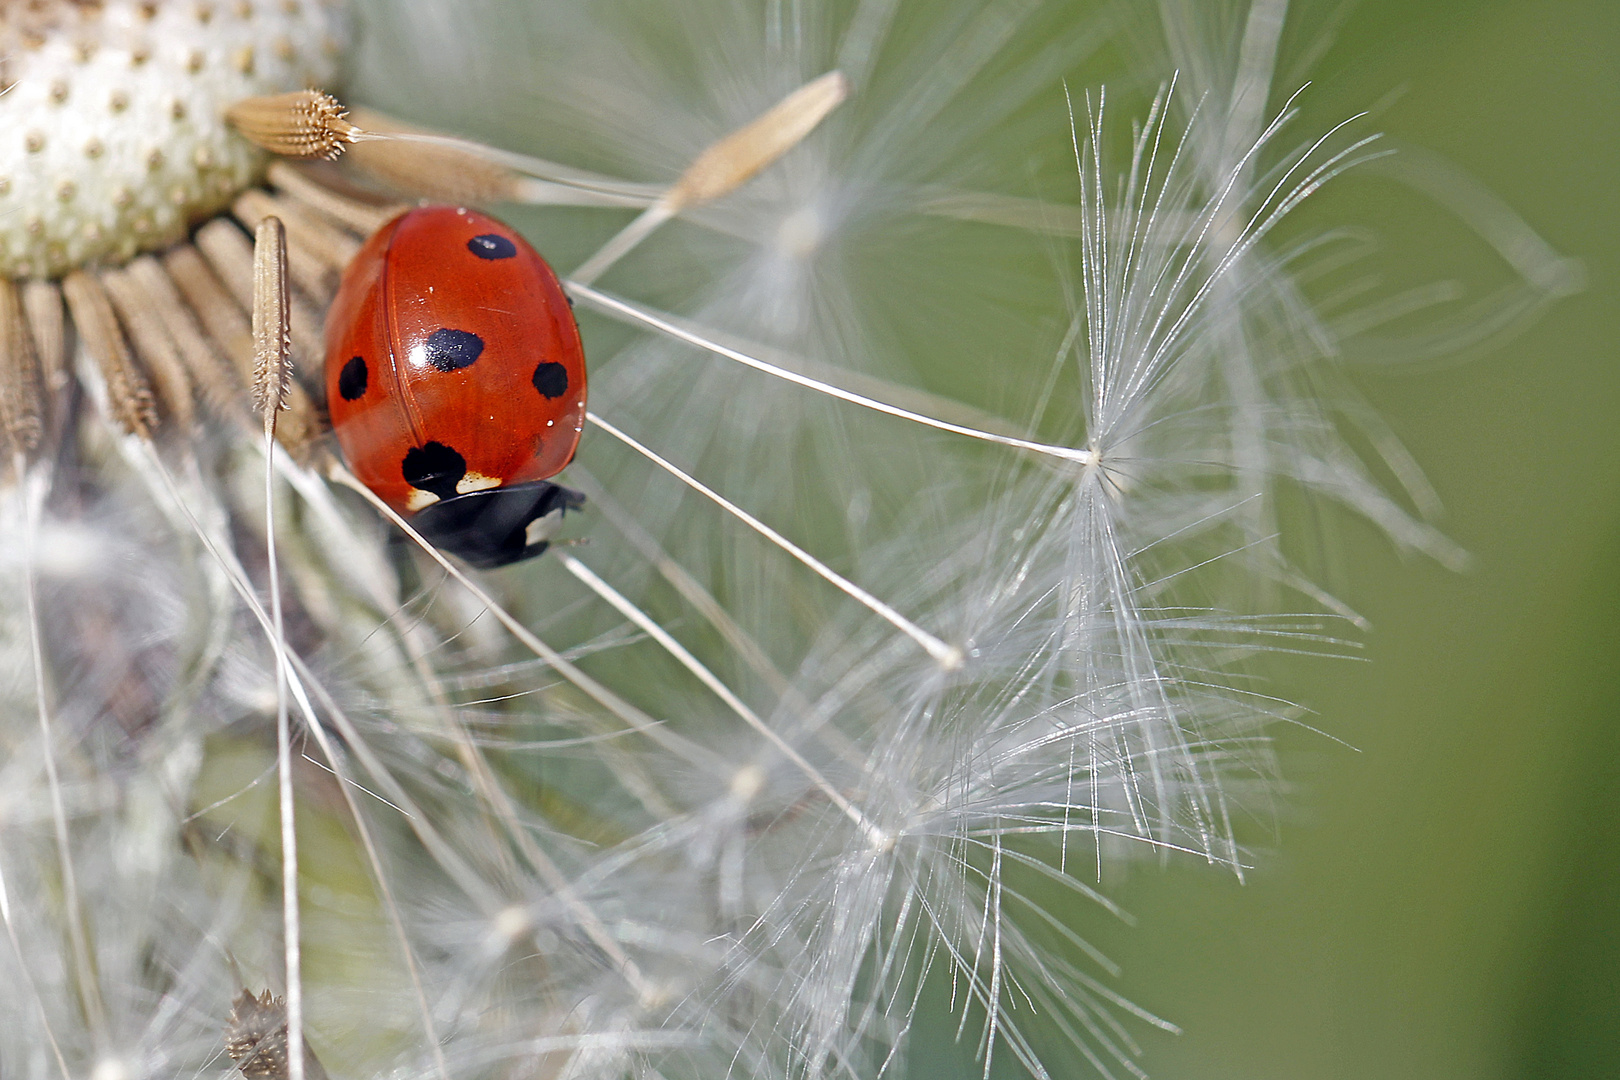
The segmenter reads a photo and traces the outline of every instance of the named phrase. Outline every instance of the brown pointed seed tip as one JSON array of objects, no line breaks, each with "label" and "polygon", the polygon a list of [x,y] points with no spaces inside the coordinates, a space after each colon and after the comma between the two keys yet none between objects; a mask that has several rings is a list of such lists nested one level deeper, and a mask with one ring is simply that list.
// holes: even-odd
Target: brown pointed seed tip
[{"label": "brown pointed seed tip", "polygon": [[848,96],[849,83],[841,72],[834,70],[802,86],[766,112],[706,149],[674,184],[664,201],[673,212],[718,197],[735,189],[802,141],[824,118]]},{"label": "brown pointed seed tip", "polygon": [[[257,1080],[287,1080],[289,1069],[287,1047],[287,1013],[284,1002],[266,990],[257,997],[244,988],[234,1001],[225,1032],[225,1051],[237,1065],[242,1075]],[[305,1041],[304,1060],[306,1080],[327,1080],[327,1074]]]},{"label": "brown pointed seed tip", "polygon": [[226,118],[246,139],[267,150],[288,157],[311,158],[318,157],[335,158],[363,133],[347,121],[345,108],[331,95],[313,89],[289,93],[249,98],[239,101],[227,109]]},{"label": "brown pointed seed tip", "polygon": [[254,406],[264,417],[267,427],[272,424],[274,413],[284,408],[290,385],[290,303],[285,230],[279,218],[269,215],[260,221],[256,230],[253,261],[253,305],[252,320],[255,355]]}]

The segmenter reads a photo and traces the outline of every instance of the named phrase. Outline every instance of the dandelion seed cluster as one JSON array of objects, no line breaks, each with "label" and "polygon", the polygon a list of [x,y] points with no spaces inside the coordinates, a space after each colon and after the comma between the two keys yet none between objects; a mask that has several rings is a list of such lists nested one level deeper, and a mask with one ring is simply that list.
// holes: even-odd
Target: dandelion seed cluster
[{"label": "dandelion seed cluster", "polygon": [[[521,112],[534,145],[498,151],[356,110],[354,168],[270,166],[222,120],[239,102],[273,141],[280,93],[327,82],[341,14],[312,3],[120,3],[7,8],[4,128],[24,141],[0,155],[0,425],[11,453],[0,533],[0,885],[0,1073],[117,1080],[238,1070],[251,1076],[868,1078],[903,1074],[919,1004],[937,984],[986,1073],[1007,1053],[1035,1077],[1140,1075],[1141,1034],[1171,1026],[1108,988],[1114,968],[1079,931],[1090,913],[1110,913],[1104,870],[1136,856],[1193,856],[1241,874],[1249,861],[1235,819],[1271,775],[1263,729],[1292,710],[1239,680],[1241,657],[1269,646],[1332,648],[1323,617],[1278,614],[1299,607],[1354,616],[1289,558],[1276,505],[1286,485],[1350,507],[1408,547],[1453,560],[1414,465],[1317,370],[1344,345],[1343,328],[1300,284],[1314,242],[1275,243],[1276,225],[1326,181],[1381,152],[1363,124],[1305,134],[1275,63],[1286,4],[1263,0],[1222,30],[1171,4],[1157,12],[1164,88],[1135,114],[1076,80],[1113,23],[1038,3],[701,4],[666,12],[566,5],[524,14],[417,2],[367,24],[384,53],[444,100],[410,110],[450,128],[454,94]],[[340,271],[414,189],[504,205],[557,261],[591,351],[592,406],[578,457],[561,478],[588,497],[544,559],[480,576],[410,539],[349,477],[321,429],[320,324]],[[293,354],[277,450],[248,411],[254,334]],[[991,272],[937,288],[936,267],[969,254],[991,270],[1044,260],[1071,289],[1034,302]],[[256,303],[251,233],[280,236],[285,231],[284,330]],[[1065,156],[1059,191],[997,188],[988,155]],[[995,397],[963,403],[929,385],[932,363],[995,371]],[[1389,492],[1339,433],[1347,411],[1406,487]],[[529,19],[503,43],[469,36],[482,19]],[[129,99],[109,122],[101,101],[127,82]],[[996,356],[971,327],[1006,328]],[[352,91],[377,87],[363,62]]]}]

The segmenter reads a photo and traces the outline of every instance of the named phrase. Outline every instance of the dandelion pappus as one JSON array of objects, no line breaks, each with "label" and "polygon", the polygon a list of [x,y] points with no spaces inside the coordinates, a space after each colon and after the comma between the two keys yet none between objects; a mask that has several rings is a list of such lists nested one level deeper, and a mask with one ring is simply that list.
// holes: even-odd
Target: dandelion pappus
[{"label": "dandelion pappus", "polygon": [[353,473],[436,545],[479,567],[494,567],[537,555],[547,548],[540,519],[583,505],[583,496],[546,481],[573,460],[585,419],[586,377],[582,345],[566,296],[553,270],[517,232],[488,216],[461,207],[425,205],[395,218],[373,234],[345,272],[327,321],[325,379],[333,431]]}]

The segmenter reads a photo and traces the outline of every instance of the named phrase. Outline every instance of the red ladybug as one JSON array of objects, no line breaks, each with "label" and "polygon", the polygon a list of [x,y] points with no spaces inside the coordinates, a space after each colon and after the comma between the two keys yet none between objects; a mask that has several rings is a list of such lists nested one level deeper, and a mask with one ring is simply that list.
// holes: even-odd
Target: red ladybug
[{"label": "red ladybug", "polygon": [[352,472],[434,544],[479,567],[500,566],[544,551],[538,519],[583,505],[583,495],[544,481],[567,465],[576,451],[585,416],[586,378],[581,340],[568,301],[554,272],[518,233],[488,216],[457,206],[426,206],[403,213],[373,234],[346,270],[327,318],[325,380],[333,429]]}]

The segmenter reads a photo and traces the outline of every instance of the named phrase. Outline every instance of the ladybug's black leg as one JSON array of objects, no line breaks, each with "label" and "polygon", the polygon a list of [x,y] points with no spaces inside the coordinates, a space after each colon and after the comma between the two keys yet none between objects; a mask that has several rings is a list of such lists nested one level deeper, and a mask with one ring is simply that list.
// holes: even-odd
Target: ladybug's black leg
[{"label": "ladybug's black leg", "polygon": [[581,508],[586,501],[582,493],[545,481],[490,488],[439,500],[417,513],[411,523],[427,540],[478,568],[493,568],[539,555],[548,547],[545,519]]}]

